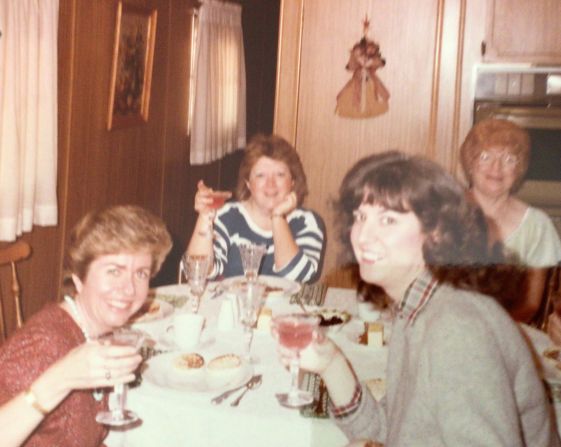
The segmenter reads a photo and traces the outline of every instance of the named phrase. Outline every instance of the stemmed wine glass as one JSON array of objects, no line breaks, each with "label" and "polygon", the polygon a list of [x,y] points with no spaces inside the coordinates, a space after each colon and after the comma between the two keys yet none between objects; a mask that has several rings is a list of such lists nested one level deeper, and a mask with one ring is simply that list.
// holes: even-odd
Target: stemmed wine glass
[{"label": "stemmed wine glass", "polygon": [[192,296],[192,302],[191,304],[193,313],[197,313],[200,303],[201,298],[204,293],[206,287],[209,265],[209,257],[206,255],[190,255],[184,254],[182,259],[184,271],[185,274],[190,287],[190,292]]},{"label": "stemmed wine glass", "polygon": [[245,342],[244,357],[249,363],[257,363],[256,359],[251,357],[250,352],[253,335],[253,329],[256,323],[261,308],[264,302],[265,292],[266,285],[256,282],[248,282],[247,284],[243,284],[235,288],[236,293],[239,305],[239,319],[243,326],[244,330],[244,340]]},{"label": "stemmed wine glass", "polygon": [[256,281],[257,279],[261,262],[266,250],[266,246],[262,244],[257,244],[249,243],[240,245],[239,248],[245,277],[248,282]]},{"label": "stemmed wine glass", "polygon": [[310,392],[299,389],[298,380],[299,376],[300,352],[310,344],[318,330],[319,320],[318,316],[307,314],[288,314],[275,317],[272,321],[272,333],[282,348],[286,350],[290,355],[291,359],[290,363],[291,385],[290,390],[286,393],[280,393],[276,395],[278,401],[281,405],[292,408],[296,408],[313,403],[313,396]]},{"label": "stemmed wine glass", "polygon": [[[134,412],[125,408],[126,403],[127,385],[123,383],[114,385],[115,404],[114,408],[108,411],[101,411],[96,416],[96,421],[102,424],[116,426],[128,425],[140,419]],[[144,332],[127,328],[121,328],[107,335],[103,336],[99,339],[102,343],[107,342],[112,345],[123,346],[131,346],[138,350],[141,346],[145,338]]]}]

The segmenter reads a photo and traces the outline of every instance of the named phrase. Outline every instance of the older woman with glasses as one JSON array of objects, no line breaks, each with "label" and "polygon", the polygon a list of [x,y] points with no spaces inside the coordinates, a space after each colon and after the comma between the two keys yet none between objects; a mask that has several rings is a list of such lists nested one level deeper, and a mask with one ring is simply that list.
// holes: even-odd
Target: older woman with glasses
[{"label": "older woman with glasses", "polygon": [[479,122],[471,129],[460,148],[461,164],[469,184],[469,195],[482,209],[486,217],[489,228],[490,243],[501,242],[520,265],[528,268],[527,280],[524,294],[512,303],[509,311],[516,320],[530,322],[540,307],[543,296],[548,267],[554,266],[561,261],[561,241],[550,218],[541,210],[530,206],[515,196],[522,184],[529,164],[530,152],[530,139],[526,131],[510,121],[498,119],[487,119]]}]

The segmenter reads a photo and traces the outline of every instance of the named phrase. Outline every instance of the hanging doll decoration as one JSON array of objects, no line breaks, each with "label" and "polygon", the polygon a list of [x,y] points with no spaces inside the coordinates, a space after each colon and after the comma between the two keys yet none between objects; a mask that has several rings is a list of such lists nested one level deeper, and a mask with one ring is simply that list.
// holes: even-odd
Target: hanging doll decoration
[{"label": "hanging doll decoration", "polygon": [[383,114],[388,110],[388,102],[390,94],[375,72],[385,66],[385,60],[381,54],[379,45],[367,37],[369,21],[367,16],[363,23],[363,38],[353,46],[349,61],[345,68],[354,74],[337,96],[336,114],[342,117],[355,118],[368,118]]}]

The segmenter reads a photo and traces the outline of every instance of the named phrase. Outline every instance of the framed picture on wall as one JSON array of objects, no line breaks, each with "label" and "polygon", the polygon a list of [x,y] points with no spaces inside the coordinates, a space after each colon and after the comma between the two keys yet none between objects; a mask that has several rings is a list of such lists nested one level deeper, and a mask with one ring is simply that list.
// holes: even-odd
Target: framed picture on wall
[{"label": "framed picture on wall", "polygon": [[157,10],[128,5],[119,0],[117,8],[114,47],[110,85],[109,109],[108,118],[108,130],[132,126],[144,123],[148,120],[154,48],[156,32]]}]

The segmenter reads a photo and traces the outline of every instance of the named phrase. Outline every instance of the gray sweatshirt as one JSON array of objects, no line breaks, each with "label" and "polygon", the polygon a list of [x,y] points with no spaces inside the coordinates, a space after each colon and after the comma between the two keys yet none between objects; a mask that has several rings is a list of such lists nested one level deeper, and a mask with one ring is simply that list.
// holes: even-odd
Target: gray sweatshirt
[{"label": "gray sweatshirt", "polygon": [[401,446],[451,446],[557,447],[561,445],[556,430],[552,408],[547,399],[544,386],[538,375],[530,350],[517,325],[495,301],[488,297],[442,285],[437,288],[432,297],[420,310],[412,322],[408,322],[409,315],[404,311],[399,313],[392,329],[387,369],[387,395],[379,404],[364,388],[362,401],[357,412],[336,422],[350,439],[368,438],[384,443],[386,447]]}]

